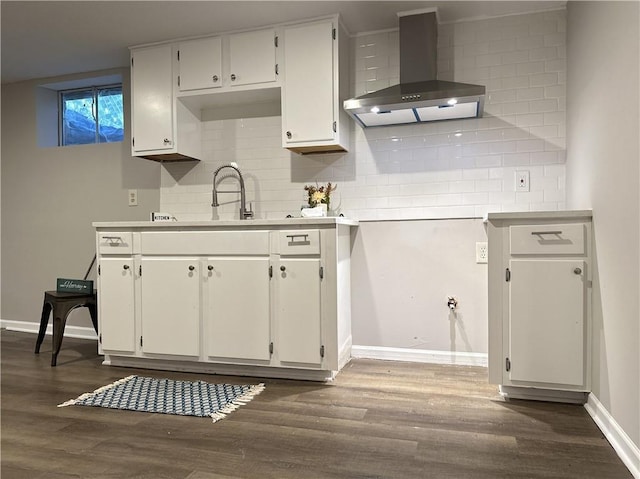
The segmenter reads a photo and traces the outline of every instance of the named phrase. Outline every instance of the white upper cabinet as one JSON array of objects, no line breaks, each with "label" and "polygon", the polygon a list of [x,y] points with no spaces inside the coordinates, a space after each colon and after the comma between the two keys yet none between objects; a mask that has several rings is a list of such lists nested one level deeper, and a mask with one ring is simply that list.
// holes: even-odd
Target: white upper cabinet
[{"label": "white upper cabinet", "polygon": [[211,89],[227,89],[233,87],[275,82],[277,78],[276,71],[276,33],[274,29],[268,29],[221,36],[210,37],[180,42],[178,57],[179,81],[179,93]]},{"label": "white upper cabinet", "polygon": [[230,86],[236,86],[272,82],[276,81],[276,34],[274,28],[256,31],[235,34],[228,36],[229,48],[229,65],[228,78]]},{"label": "white upper cabinet", "polygon": [[229,118],[237,107],[238,117],[274,115],[282,114],[282,146],[300,154],[348,151],[350,121],[341,104],[349,95],[349,79],[348,38],[336,16],[304,23],[275,26],[258,30],[211,36],[132,48],[132,155],[159,161],[175,161],[199,159],[201,154],[201,118],[206,111],[208,118],[216,117],[216,109]]},{"label": "white upper cabinet", "polygon": [[167,44],[155,46],[138,48],[131,51],[132,112],[132,155],[158,161],[179,161],[199,159],[201,146],[200,121],[199,114],[195,114],[184,105],[176,100],[174,93],[174,46]]},{"label": "white upper cabinet", "polygon": [[132,142],[133,154],[157,150],[171,150],[174,145],[174,106],[172,84],[172,49],[170,45],[162,45],[132,51]]},{"label": "white upper cabinet", "polygon": [[212,37],[181,42],[179,45],[178,62],[179,66],[179,89],[181,92],[185,91],[205,89],[210,88],[219,88],[223,85],[222,78],[222,37]]},{"label": "white upper cabinet", "polygon": [[342,37],[337,19],[287,27],[284,31],[284,81],[282,97],[283,137],[283,146],[298,153],[309,153],[327,151],[346,151],[348,140],[348,122],[341,107],[341,102],[348,93],[347,68],[347,52],[343,50],[347,39]]}]

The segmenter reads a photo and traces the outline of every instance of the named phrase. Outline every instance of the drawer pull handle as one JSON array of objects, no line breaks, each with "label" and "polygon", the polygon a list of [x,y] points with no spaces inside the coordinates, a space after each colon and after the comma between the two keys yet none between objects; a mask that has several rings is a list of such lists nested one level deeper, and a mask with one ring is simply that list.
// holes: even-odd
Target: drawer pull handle
[{"label": "drawer pull handle", "polygon": [[122,237],[118,236],[102,236],[102,239],[106,241],[109,245],[110,246],[116,246],[120,243],[124,243]]},{"label": "drawer pull handle", "polygon": [[302,238],[302,241],[298,241],[298,243],[301,243],[308,244],[309,240],[308,239],[309,234],[295,234],[293,235],[289,235],[285,236],[290,239],[289,243],[296,243],[296,238]]},{"label": "drawer pull handle", "polygon": [[558,231],[535,231],[530,234],[533,235],[540,236],[543,235],[561,235],[562,233],[562,231]]},{"label": "drawer pull handle", "polygon": [[196,268],[192,265],[188,265],[190,266],[188,267],[189,271],[194,271],[195,269]]},{"label": "drawer pull handle", "polygon": [[579,275],[582,273],[582,269],[578,267],[577,267],[573,270],[574,274]]},{"label": "drawer pull handle", "polygon": [[208,268],[209,271],[213,271],[214,269],[215,268],[211,265],[209,265]]},{"label": "drawer pull handle", "polygon": [[283,265],[281,266],[280,267],[280,271],[284,272],[286,271],[286,267]]},{"label": "drawer pull handle", "polygon": [[125,264],[124,266],[123,264],[123,269],[126,270],[127,270],[131,267],[129,265]]}]

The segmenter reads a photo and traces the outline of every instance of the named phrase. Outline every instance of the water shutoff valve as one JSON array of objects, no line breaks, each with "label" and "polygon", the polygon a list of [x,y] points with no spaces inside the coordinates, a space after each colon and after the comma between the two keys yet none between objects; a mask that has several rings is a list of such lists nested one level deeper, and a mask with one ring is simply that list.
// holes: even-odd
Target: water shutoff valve
[{"label": "water shutoff valve", "polygon": [[448,308],[452,311],[455,311],[457,307],[458,303],[457,298],[454,296],[448,296],[447,300],[447,304]]}]

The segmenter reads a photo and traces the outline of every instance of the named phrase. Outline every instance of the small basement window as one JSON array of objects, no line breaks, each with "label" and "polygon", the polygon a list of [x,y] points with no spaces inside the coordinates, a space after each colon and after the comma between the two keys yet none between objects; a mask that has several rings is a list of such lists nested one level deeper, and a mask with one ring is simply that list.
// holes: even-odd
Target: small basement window
[{"label": "small basement window", "polygon": [[122,89],[122,84],[99,87],[95,87],[59,92],[60,132],[60,146],[97,143],[118,142],[123,141],[124,135]]},{"label": "small basement window", "polygon": [[38,142],[39,146],[65,146],[120,142],[124,141],[124,117],[122,79],[120,74],[102,77],[73,80],[52,84],[42,85],[37,88],[37,102]]}]

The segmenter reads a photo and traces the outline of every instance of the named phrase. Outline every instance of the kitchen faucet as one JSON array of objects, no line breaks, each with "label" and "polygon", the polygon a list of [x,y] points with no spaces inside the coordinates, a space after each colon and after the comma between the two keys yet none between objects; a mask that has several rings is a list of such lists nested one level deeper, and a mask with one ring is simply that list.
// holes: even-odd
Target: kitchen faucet
[{"label": "kitchen faucet", "polygon": [[[244,180],[239,168],[234,164],[228,164],[221,166],[215,170],[213,178],[212,203],[212,207],[219,207],[218,196],[219,193],[240,193],[240,219],[243,220],[252,218],[254,214],[251,208],[251,203],[248,210],[246,208],[246,200]],[[220,181],[226,178],[237,178],[240,186],[240,190],[230,190],[218,191],[217,188],[218,175],[220,171],[227,168],[229,168],[235,171],[237,175],[233,173],[224,174],[220,177]]]}]

